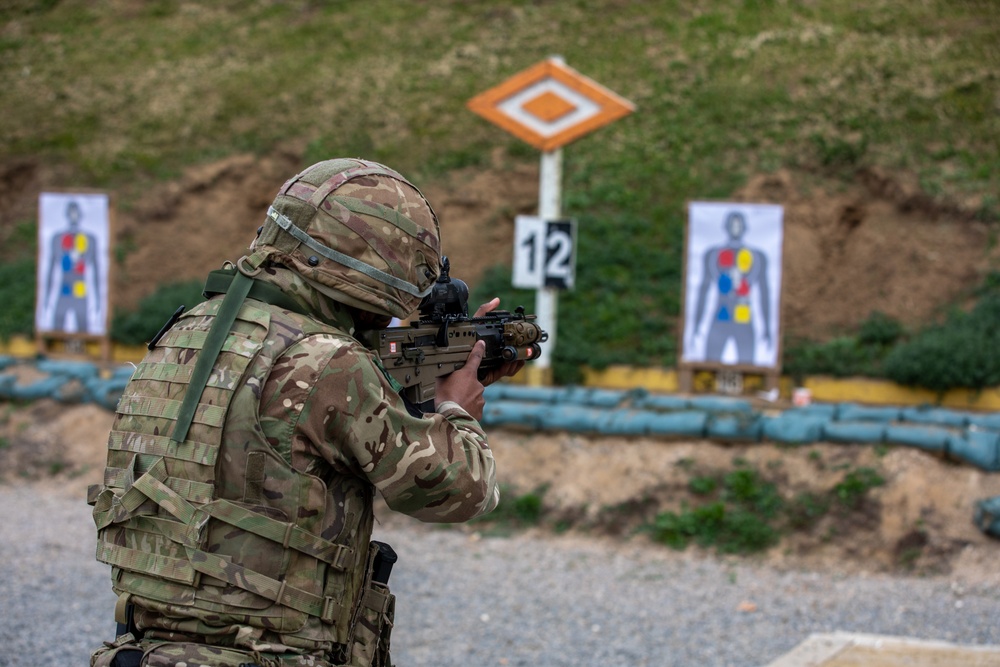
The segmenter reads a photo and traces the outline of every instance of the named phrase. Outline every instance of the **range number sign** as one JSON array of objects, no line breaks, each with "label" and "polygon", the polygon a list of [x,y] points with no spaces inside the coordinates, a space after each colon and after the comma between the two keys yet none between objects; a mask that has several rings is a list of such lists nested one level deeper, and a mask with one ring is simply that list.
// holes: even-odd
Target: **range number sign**
[{"label": "range number sign", "polygon": [[575,281],[575,254],[576,220],[544,220],[540,217],[522,215],[515,218],[514,256],[512,282],[514,287],[539,289],[545,287],[559,289],[572,289]]}]

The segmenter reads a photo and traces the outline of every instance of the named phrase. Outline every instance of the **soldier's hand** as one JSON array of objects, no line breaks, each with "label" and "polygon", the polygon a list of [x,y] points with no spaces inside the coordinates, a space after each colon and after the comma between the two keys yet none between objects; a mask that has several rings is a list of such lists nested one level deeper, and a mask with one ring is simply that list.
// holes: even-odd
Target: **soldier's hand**
[{"label": "soldier's hand", "polygon": [[[512,376],[519,372],[525,366],[525,361],[519,359],[518,361],[506,362],[490,371],[480,380],[484,386],[488,386],[493,383],[502,378]],[[479,306],[475,312],[473,317],[480,317],[496,309],[500,303],[500,299],[497,296],[490,301]]]},{"label": "soldier's hand", "polygon": [[464,366],[446,376],[437,379],[436,386],[436,404],[448,401],[452,401],[458,404],[477,420],[481,420],[485,405],[484,390],[485,384],[478,379],[478,372],[479,366],[485,354],[486,346],[484,341],[477,341],[473,347]]},{"label": "soldier's hand", "polygon": [[494,297],[492,300],[479,306],[472,317],[481,317],[497,308],[500,303],[499,297]]}]

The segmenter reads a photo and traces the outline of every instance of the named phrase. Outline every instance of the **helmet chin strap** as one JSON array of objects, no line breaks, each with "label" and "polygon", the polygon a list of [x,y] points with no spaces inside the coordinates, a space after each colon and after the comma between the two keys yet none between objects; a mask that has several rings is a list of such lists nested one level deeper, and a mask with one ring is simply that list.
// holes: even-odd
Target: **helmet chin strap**
[{"label": "helmet chin strap", "polygon": [[375,268],[355,258],[328,247],[320,243],[303,230],[297,226],[287,217],[271,206],[267,212],[267,216],[280,228],[318,254],[328,259],[348,267],[382,283],[416,297],[422,298],[431,292],[433,283],[424,290],[413,284]]}]

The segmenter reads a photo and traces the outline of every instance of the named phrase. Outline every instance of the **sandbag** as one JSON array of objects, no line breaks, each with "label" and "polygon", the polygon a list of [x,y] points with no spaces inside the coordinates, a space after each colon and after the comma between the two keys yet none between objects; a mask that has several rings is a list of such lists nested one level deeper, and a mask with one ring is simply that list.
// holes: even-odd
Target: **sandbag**
[{"label": "sandbag", "polygon": [[700,411],[676,411],[664,413],[650,413],[646,422],[649,434],[659,436],[701,438],[705,436],[707,414]]},{"label": "sandbag", "polygon": [[816,442],[823,439],[824,428],[830,419],[821,415],[799,414],[790,411],[778,416],[767,416],[762,418],[762,438],[770,441],[787,444],[807,444]]},{"label": "sandbag", "polygon": [[15,400],[28,401],[37,400],[45,398],[54,398],[62,385],[67,382],[68,376],[53,375],[26,385],[13,384],[9,389],[10,397]]},{"label": "sandbag", "polygon": [[933,426],[907,425],[897,425],[888,425],[885,430],[884,439],[886,443],[911,446],[934,452],[944,452],[953,432],[947,429]]},{"label": "sandbag", "polygon": [[794,407],[784,412],[783,415],[791,415],[809,417],[820,417],[830,420],[834,420],[838,418],[839,405],[832,403],[814,403],[804,406]]},{"label": "sandbag", "polygon": [[982,414],[970,413],[967,418],[968,425],[987,430],[1000,431],[1000,413],[994,412],[992,413],[980,413]]},{"label": "sandbag", "polygon": [[922,424],[926,424],[964,428],[968,423],[969,414],[946,409],[924,406],[901,409],[901,421]]},{"label": "sandbag", "polygon": [[654,413],[641,410],[613,409],[602,411],[598,414],[596,428],[599,433],[607,435],[644,435],[648,433],[650,420],[655,417]]},{"label": "sandbag", "polygon": [[706,434],[708,438],[726,441],[760,441],[762,433],[762,422],[760,416],[755,414],[710,414],[706,424]]},{"label": "sandbag", "polygon": [[52,375],[58,375],[83,381],[92,378],[97,377],[99,372],[97,367],[94,363],[81,361],[49,359],[41,359],[34,364],[38,371]]},{"label": "sandbag", "polygon": [[493,400],[507,400],[548,403],[560,402],[566,394],[566,390],[561,388],[519,385],[502,382],[497,382],[485,388],[484,395],[488,401]]},{"label": "sandbag", "polygon": [[551,404],[524,402],[526,401],[494,400],[487,402],[483,415],[482,423],[486,426],[500,426],[513,425],[540,429],[544,412],[552,409]]},{"label": "sandbag", "polygon": [[539,416],[539,424],[541,428],[574,432],[597,432],[602,412],[589,407],[572,405],[548,405]]},{"label": "sandbag", "polygon": [[990,536],[1000,538],[1000,495],[977,502],[974,511],[974,523],[980,530]]},{"label": "sandbag", "polygon": [[109,410],[115,410],[123,392],[131,377],[113,375],[108,379],[92,378],[84,383],[84,400],[95,403]]},{"label": "sandbag", "polygon": [[862,421],[887,422],[899,421],[901,417],[901,409],[898,407],[887,407],[867,406],[850,403],[844,403],[839,407],[837,421],[857,422]]},{"label": "sandbag", "polygon": [[628,395],[628,392],[623,390],[611,390],[595,388],[572,387],[568,389],[564,395],[560,397],[562,401],[566,403],[609,408],[616,407],[624,402]]},{"label": "sandbag", "polygon": [[682,396],[667,394],[649,394],[637,398],[633,401],[633,405],[637,408],[644,409],[666,411],[675,411],[686,410],[690,408],[690,402],[688,398]]},{"label": "sandbag", "polygon": [[697,410],[702,410],[712,413],[749,413],[753,412],[753,408],[749,400],[736,398],[715,396],[694,396],[689,399],[689,408]]},{"label": "sandbag", "polygon": [[12,392],[18,378],[12,374],[2,374],[0,377],[0,399],[9,400],[13,398]]},{"label": "sandbag", "polygon": [[1000,471],[1000,436],[996,432],[967,429],[960,435],[951,437],[948,442],[946,452],[949,457],[990,472]]},{"label": "sandbag", "polygon": [[882,443],[884,440],[886,425],[881,423],[868,421],[831,421],[824,424],[823,439],[830,442],[841,443],[874,444]]}]

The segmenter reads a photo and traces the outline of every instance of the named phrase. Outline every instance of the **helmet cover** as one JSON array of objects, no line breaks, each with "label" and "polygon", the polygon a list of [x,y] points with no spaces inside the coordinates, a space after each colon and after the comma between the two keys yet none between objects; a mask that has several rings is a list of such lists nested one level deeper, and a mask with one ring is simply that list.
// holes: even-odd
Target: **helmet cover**
[{"label": "helmet cover", "polygon": [[251,248],[258,260],[269,259],[301,275],[309,284],[330,298],[378,314],[406,318],[416,309],[423,295],[430,291],[440,271],[440,231],[436,214],[419,190],[398,173],[379,163],[358,159],[332,159],[315,164],[287,181],[279,191],[268,212],[268,218]]}]

